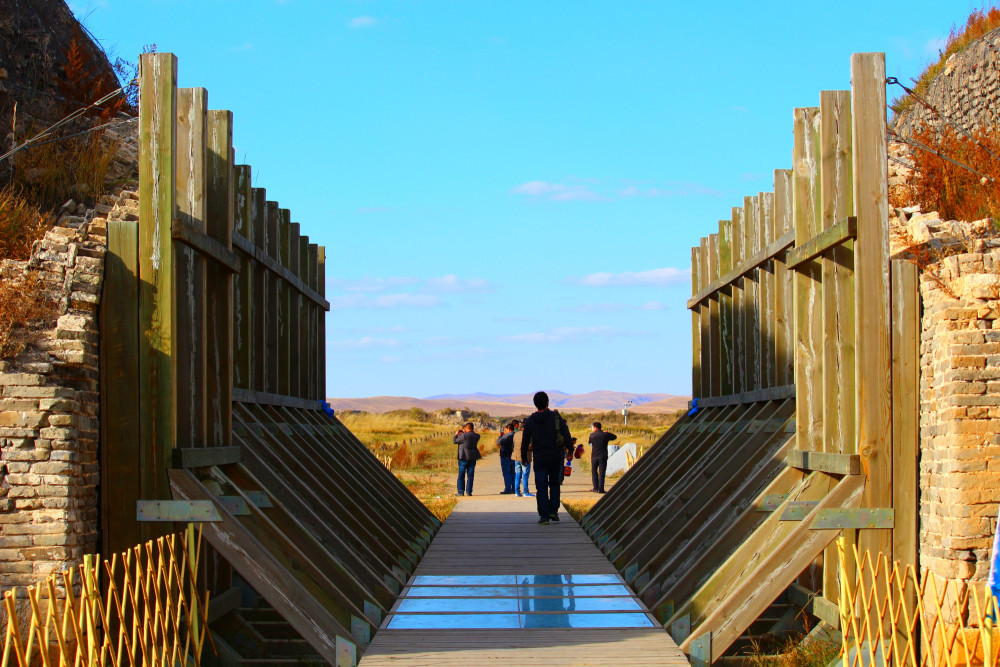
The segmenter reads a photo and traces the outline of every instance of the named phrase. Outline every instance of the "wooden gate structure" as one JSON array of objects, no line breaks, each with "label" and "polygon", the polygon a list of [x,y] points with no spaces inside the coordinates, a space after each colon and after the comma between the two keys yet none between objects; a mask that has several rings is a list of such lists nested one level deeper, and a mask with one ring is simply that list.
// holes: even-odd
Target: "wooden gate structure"
[{"label": "wooden gate structure", "polygon": [[325,250],[309,241],[287,211],[251,184],[251,167],[234,164],[231,112],[208,110],[205,89],[177,87],[177,60],[171,53],[143,54],[140,66],[140,220],[111,222],[102,312],[102,383],[101,492],[103,551],[110,554],[172,530],[175,522],[202,521],[209,549],[201,577],[210,597],[209,619],[219,619],[238,607],[243,592],[234,585],[234,570],[329,664],[354,665],[439,526],[438,520],[325,408]]},{"label": "wooden gate structure", "polygon": [[746,647],[749,637],[788,622],[766,613],[777,602],[838,626],[838,572],[835,540],[842,531],[865,549],[913,565],[917,556],[917,453],[919,318],[916,266],[889,259],[885,71],[884,54],[854,54],[851,63],[851,91],[822,91],[818,108],[795,108],[792,169],[774,171],[774,192],[752,195],[692,251],[693,406],[584,518],[584,527],[697,664],[706,664]]}]

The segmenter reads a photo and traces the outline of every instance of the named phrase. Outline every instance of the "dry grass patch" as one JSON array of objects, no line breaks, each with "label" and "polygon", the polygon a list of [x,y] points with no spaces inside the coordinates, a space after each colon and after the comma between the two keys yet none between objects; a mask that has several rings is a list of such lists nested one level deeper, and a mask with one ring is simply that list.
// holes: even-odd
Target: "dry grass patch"
[{"label": "dry grass patch", "polygon": [[0,260],[5,259],[28,260],[34,241],[41,239],[54,223],[55,217],[39,208],[20,188],[13,185],[8,185],[0,190]]},{"label": "dry grass patch", "polygon": [[54,327],[57,314],[56,306],[46,293],[44,283],[35,271],[19,277],[5,278],[0,277],[0,358],[12,358],[21,352],[30,341],[35,330]]},{"label": "dry grass patch", "polygon": [[568,513],[579,523],[582,519],[598,501],[601,496],[595,496],[592,498],[562,498],[562,504]]}]

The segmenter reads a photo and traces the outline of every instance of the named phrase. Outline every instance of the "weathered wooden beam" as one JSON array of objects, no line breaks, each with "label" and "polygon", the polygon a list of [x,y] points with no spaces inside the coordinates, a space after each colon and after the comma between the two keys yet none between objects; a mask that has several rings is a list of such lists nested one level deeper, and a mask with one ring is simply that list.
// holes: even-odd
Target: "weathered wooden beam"
[{"label": "weathered wooden beam", "polygon": [[[856,245],[856,379],[857,431],[858,451],[864,460],[868,481],[864,506],[878,508],[891,506],[893,499],[893,478],[890,287],[888,219],[887,134],[885,70],[885,53],[859,53],[853,55],[851,64],[854,165],[854,199],[858,225]],[[892,530],[865,530],[859,535],[859,549],[892,555]]]},{"label": "weathered wooden beam", "polygon": [[770,244],[747,259],[741,261],[737,267],[721,278],[699,290],[687,303],[687,307],[690,309],[715,292],[724,287],[732,284],[767,261],[783,254],[785,250],[793,246],[795,242],[794,232],[787,232]]},{"label": "weathered wooden beam", "polygon": [[279,261],[273,258],[255,242],[250,241],[239,234],[233,233],[233,245],[252,256],[273,274],[280,276],[302,294],[325,310],[329,310],[330,306],[329,302],[315,290],[304,283],[287,269],[281,265]]},{"label": "weathered wooden beam", "polygon": [[743,404],[761,401],[782,400],[795,397],[795,385],[785,385],[783,386],[773,387],[723,396],[698,398],[698,406],[704,408]]},{"label": "weathered wooden beam", "polygon": [[[241,266],[239,275],[234,283],[233,318],[233,386],[251,390],[254,386],[253,371],[254,330],[251,311],[254,300],[254,262],[246,253],[241,251],[245,262]],[[251,169],[247,164],[235,166],[233,191],[234,201],[233,235],[251,237],[252,214]]]},{"label": "weathered wooden beam", "polygon": [[[692,313],[692,394],[697,398],[705,394],[702,380],[702,341],[701,334],[702,330],[701,317],[700,299],[696,307],[691,307]],[[701,256],[699,247],[692,247],[691,254],[692,289],[697,293],[701,288]]]},{"label": "weathered wooden beam", "polygon": [[840,619],[839,606],[822,596],[794,582],[788,587],[787,592],[789,602],[815,616],[835,629],[840,629]]},{"label": "weathered wooden beam", "polygon": [[223,266],[231,273],[240,273],[240,258],[218,241],[185,222],[179,222],[174,225],[172,231],[173,238],[183,243],[207,258],[211,259]]},{"label": "weathered wooden beam", "polygon": [[786,462],[788,466],[797,469],[847,475],[859,475],[861,471],[860,458],[857,454],[846,454],[827,452],[806,451],[795,449],[789,453]]},{"label": "weathered wooden beam", "polygon": [[[731,288],[721,288],[718,293],[719,309],[720,369],[720,386],[717,396],[733,394],[733,376],[735,371],[733,365],[733,301]],[[732,269],[733,262],[732,255],[732,221],[720,221],[718,238],[719,260],[719,271],[721,275],[727,275]]]},{"label": "weathered wooden beam", "polygon": [[794,269],[801,265],[846,242],[855,238],[857,234],[857,220],[855,216],[850,216],[821,232],[803,245],[794,247],[787,255],[787,265],[789,269]]},{"label": "weathered wooden beam", "polygon": [[238,609],[241,603],[242,595],[242,589],[238,587],[234,586],[221,593],[212,596],[209,602],[206,621],[210,624],[217,620],[226,614]]},{"label": "weathered wooden beam", "polygon": [[254,391],[234,388],[233,393],[233,402],[252,404],[273,405],[313,410],[320,410],[321,406],[319,401],[272,393]]},{"label": "weathered wooden beam", "polygon": [[[743,277],[743,285],[746,296],[745,307],[746,316],[743,321],[744,329],[744,339],[746,343],[744,364],[741,370],[744,374],[744,391],[752,391],[761,389],[759,360],[761,344],[760,335],[760,264],[749,269]],[[757,196],[746,196],[744,200],[744,251],[752,256],[760,254],[760,202]]]},{"label": "weathered wooden beam", "polygon": [[892,264],[892,349],[893,469],[893,507],[895,511],[895,522],[893,534],[893,557],[902,565],[918,565],[919,471],[919,409],[920,337],[921,327],[918,270],[915,264],[904,260],[894,260]]},{"label": "weathered wooden beam", "polygon": [[174,467],[183,468],[197,468],[231,464],[240,462],[240,448],[236,446],[220,447],[182,448],[174,449]]},{"label": "weathered wooden beam", "polygon": [[818,512],[811,523],[811,528],[819,530],[826,529],[845,529],[849,530],[868,529],[892,529],[894,525],[894,510],[890,508],[865,508],[855,509],[837,508],[833,509],[825,509]]},{"label": "weathered wooden beam", "polygon": [[[143,222],[139,227],[139,375],[140,386],[138,392],[140,432],[139,445],[139,468],[141,497],[167,499],[170,495],[166,472],[175,437],[174,407],[174,257],[171,226],[176,210],[175,188],[177,88],[177,59],[172,53],[140,55],[140,105],[139,172],[140,218]],[[164,531],[143,526],[143,540],[152,539]]]}]

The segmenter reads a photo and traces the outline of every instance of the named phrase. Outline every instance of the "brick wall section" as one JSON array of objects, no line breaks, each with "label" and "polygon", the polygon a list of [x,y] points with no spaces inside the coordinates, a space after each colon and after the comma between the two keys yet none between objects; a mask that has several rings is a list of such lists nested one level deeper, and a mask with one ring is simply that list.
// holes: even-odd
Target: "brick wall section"
[{"label": "brick wall section", "polygon": [[984,580],[989,572],[990,553],[1000,498],[1000,303],[997,299],[1000,288],[1000,249],[985,248],[986,252],[967,252],[942,259],[935,278],[927,271],[922,271],[920,285],[923,306],[921,350],[920,423],[921,456],[920,469],[920,566],[946,578]]},{"label": "brick wall section", "polygon": [[138,203],[136,194],[125,191],[116,196],[104,196],[94,211],[68,203],[56,224],[35,247],[28,262],[5,261],[0,269],[6,275],[37,268],[58,305],[58,324],[52,329],[40,331],[29,347],[16,358],[0,362],[0,588],[32,584],[49,573],[79,562],[84,554],[95,552],[97,542],[99,470],[98,466],[99,414],[98,308],[103,277],[108,216],[137,219]]}]

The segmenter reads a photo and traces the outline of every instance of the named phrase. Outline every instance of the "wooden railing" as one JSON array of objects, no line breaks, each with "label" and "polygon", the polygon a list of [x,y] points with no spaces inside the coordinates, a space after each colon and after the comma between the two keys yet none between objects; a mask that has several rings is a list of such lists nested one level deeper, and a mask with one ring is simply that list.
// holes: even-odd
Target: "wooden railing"
[{"label": "wooden railing", "polygon": [[208,600],[196,583],[201,553],[201,531],[191,524],[185,532],[161,537],[106,560],[88,556],[81,565],[50,575],[37,584],[24,589],[12,588],[4,592],[6,627],[1,667],[45,665],[166,667],[176,665],[200,665],[203,649],[212,637],[206,632]]},{"label": "wooden railing", "polygon": [[834,608],[839,594],[834,540],[842,527],[859,530],[861,548],[889,554],[905,564],[915,563],[917,536],[917,449],[919,313],[915,265],[889,261],[884,54],[854,54],[851,63],[852,91],[822,91],[818,107],[794,109],[792,168],[774,170],[774,191],[747,196],[692,253],[693,411],[666,434],[585,517],[584,526],[635,587],[696,664],[709,664],[739,643],[752,624],[794,584],[821,595],[817,609]]}]

